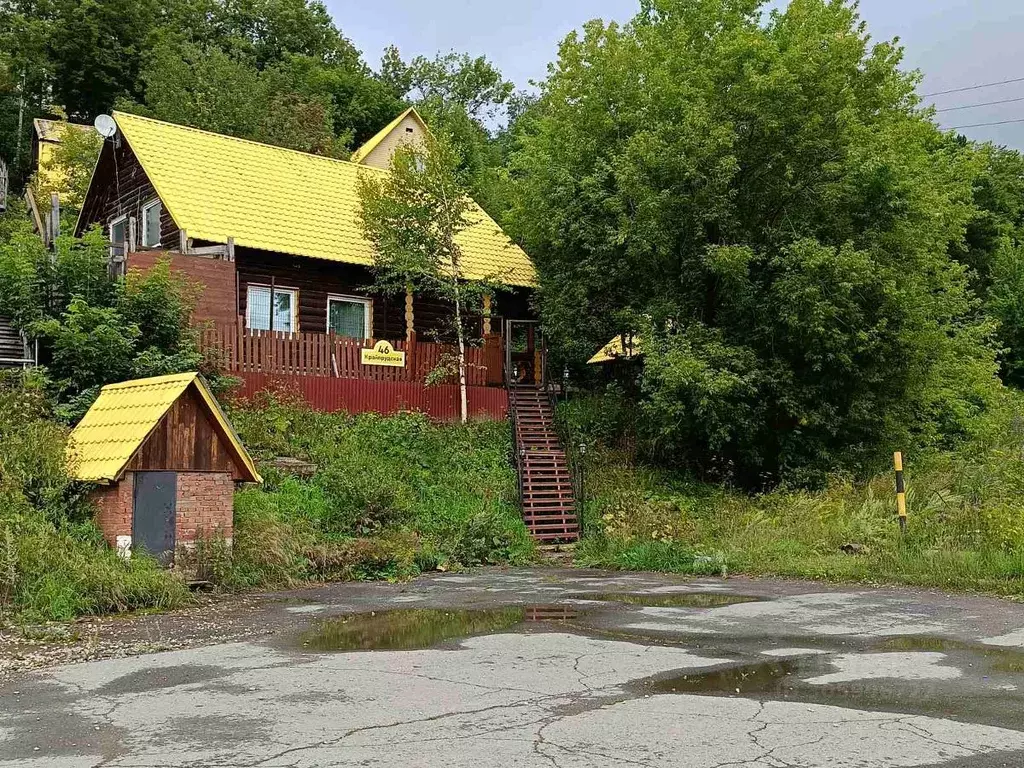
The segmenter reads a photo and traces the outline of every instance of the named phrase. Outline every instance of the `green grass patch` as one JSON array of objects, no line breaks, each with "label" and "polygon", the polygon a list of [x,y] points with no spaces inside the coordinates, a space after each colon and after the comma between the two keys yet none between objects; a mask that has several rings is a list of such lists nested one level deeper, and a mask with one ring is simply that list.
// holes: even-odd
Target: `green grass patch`
[{"label": "green grass patch", "polygon": [[[730,573],[868,583],[889,583],[1024,596],[1024,441],[1010,412],[992,415],[994,422],[978,438],[949,450],[909,455],[907,465],[909,524],[905,535],[899,530],[892,473],[884,473],[862,481],[835,476],[822,490],[776,489],[755,495],[696,480],[683,472],[649,466],[637,460],[627,441],[608,448],[609,440],[588,430],[588,423],[572,423],[573,434],[591,446],[583,461],[586,499],[583,506],[584,538],[578,550],[577,562],[584,565],[693,574]],[[576,413],[600,410],[589,407]]]},{"label": "green grass patch", "polygon": [[[510,464],[510,435],[505,423],[435,424],[418,412],[390,416],[317,413],[285,397],[266,395],[235,409],[231,415],[244,441],[257,458],[266,481],[263,487],[247,488],[236,494],[233,558],[218,580],[239,587],[289,584],[308,580],[405,578],[426,570],[446,570],[485,564],[519,564],[531,561],[536,551],[517,510],[515,473]],[[299,478],[283,473],[269,464],[276,456],[296,457],[317,466],[311,477]]]}]

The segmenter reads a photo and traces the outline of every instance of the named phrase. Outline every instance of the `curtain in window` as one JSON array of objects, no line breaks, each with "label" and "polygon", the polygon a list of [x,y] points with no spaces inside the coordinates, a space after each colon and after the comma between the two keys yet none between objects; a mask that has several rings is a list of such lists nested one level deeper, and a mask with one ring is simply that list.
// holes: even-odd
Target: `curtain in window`
[{"label": "curtain in window", "polygon": [[[270,330],[270,303],[271,291],[270,287],[249,286],[247,293],[247,306],[248,324],[251,329],[260,330]],[[293,306],[295,299],[294,291],[274,289],[274,314],[273,331],[293,332]]]},{"label": "curtain in window", "polygon": [[366,305],[361,302],[349,301],[337,299],[329,299],[328,330],[342,336],[360,339],[366,338],[366,326],[365,321]]}]

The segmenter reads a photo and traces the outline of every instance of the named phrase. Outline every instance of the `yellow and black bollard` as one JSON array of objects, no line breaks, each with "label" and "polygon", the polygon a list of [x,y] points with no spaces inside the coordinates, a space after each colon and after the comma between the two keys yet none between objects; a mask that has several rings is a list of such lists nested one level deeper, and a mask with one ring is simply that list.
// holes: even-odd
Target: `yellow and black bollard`
[{"label": "yellow and black bollard", "polygon": [[897,509],[901,531],[905,533],[907,525],[907,514],[905,485],[903,471],[903,462],[902,453],[898,451],[894,453],[894,464],[896,480],[896,487]]}]

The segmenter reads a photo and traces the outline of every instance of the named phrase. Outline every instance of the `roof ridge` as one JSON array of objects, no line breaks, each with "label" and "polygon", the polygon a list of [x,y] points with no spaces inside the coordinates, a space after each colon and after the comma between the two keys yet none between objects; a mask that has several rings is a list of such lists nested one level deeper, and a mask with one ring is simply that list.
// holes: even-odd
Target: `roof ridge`
[{"label": "roof ridge", "polygon": [[191,381],[200,375],[198,371],[194,371],[172,374],[168,374],[107,384],[102,389],[106,390],[125,389],[162,383],[168,383],[174,381]]},{"label": "roof ridge", "polygon": [[135,114],[114,109],[113,114],[114,118],[125,117],[131,120],[138,120],[182,130],[206,135],[235,142],[266,148],[285,153],[292,153],[306,158],[329,161],[372,170],[376,172],[386,172],[386,170],[354,162],[350,160],[312,153],[248,139],[186,125]]}]

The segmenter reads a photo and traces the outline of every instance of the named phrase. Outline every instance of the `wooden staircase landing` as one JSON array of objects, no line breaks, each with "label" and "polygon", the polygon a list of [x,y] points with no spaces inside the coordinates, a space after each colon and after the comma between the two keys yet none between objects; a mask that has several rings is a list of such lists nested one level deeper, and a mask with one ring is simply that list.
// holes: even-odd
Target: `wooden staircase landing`
[{"label": "wooden staircase landing", "polygon": [[524,521],[534,538],[545,543],[576,541],[579,537],[579,526],[575,505],[573,486],[567,459],[554,427],[554,416],[551,403],[546,393],[538,387],[514,386],[509,389],[510,415],[512,422],[520,483],[522,514]]}]

